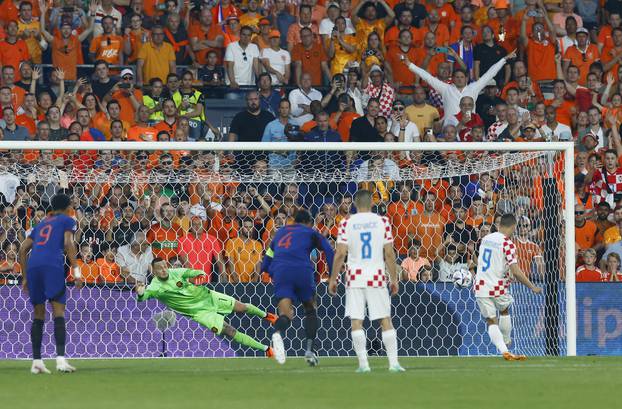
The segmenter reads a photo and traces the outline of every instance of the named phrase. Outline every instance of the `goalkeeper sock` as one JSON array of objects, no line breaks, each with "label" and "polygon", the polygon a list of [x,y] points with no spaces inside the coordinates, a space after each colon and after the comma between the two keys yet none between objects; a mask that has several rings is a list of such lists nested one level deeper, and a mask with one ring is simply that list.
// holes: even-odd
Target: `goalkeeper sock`
[{"label": "goalkeeper sock", "polygon": [[247,335],[237,330],[232,339],[236,342],[242,345],[250,347],[257,350],[266,351],[269,347],[264,345]]},{"label": "goalkeeper sock", "polygon": [[504,343],[507,345],[511,342],[511,334],[512,326],[511,319],[510,315],[500,315],[499,320],[499,328],[503,336]]},{"label": "goalkeeper sock", "polygon": [[39,319],[34,319],[32,323],[31,330],[31,341],[33,353],[33,360],[41,360],[41,350],[44,321]]},{"label": "goalkeeper sock", "polygon": [[398,354],[397,335],[395,329],[390,330],[382,332],[382,339],[387,355],[389,362],[389,366],[392,367],[399,366],[398,358]]},{"label": "goalkeeper sock", "polygon": [[54,320],[54,336],[56,344],[56,348],[57,356],[64,356],[65,354],[66,331],[65,324],[65,317],[55,317]]},{"label": "goalkeeper sock", "polygon": [[280,333],[283,336],[285,336],[286,329],[288,328],[291,323],[291,322],[290,318],[284,315],[280,315],[274,325],[275,331]]},{"label": "goalkeeper sock", "polygon": [[503,336],[500,330],[498,325],[494,324],[488,326],[488,333],[491,340],[501,354],[509,351],[503,339]]},{"label": "goalkeeper sock", "polygon": [[314,351],[314,341],[316,337],[319,325],[319,321],[316,310],[314,309],[305,313],[304,320],[304,325],[306,337],[306,351]]},{"label": "goalkeeper sock", "polygon": [[360,329],[361,330],[353,330],[351,333],[353,343],[353,347],[358,358],[359,364],[359,368],[365,368],[369,367],[368,360],[366,345],[366,336],[364,330]]},{"label": "goalkeeper sock", "polygon": [[246,309],[246,313],[250,315],[255,316],[262,318],[265,318],[267,315],[267,313],[259,308],[249,303],[245,303]]}]

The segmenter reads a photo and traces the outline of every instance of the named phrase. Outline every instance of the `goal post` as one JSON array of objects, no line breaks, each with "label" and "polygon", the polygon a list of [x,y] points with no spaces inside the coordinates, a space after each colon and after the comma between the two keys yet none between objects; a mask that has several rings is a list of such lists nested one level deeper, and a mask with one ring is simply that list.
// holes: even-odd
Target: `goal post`
[{"label": "goal post", "polygon": [[[68,192],[78,205],[79,239],[87,271],[97,271],[83,289],[70,289],[68,308],[68,355],[79,357],[220,356],[256,356],[253,352],[227,343],[186,318],[177,319],[156,302],[136,303],[127,276],[134,277],[123,255],[144,234],[153,254],[165,254],[181,267],[210,266],[211,270],[196,282],[275,311],[270,278],[256,266],[277,227],[289,222],[297,207],[310,209],[316,226],[328,239],[335,240],[337,222],[352,210],[351,196],[361,187],[374,190],[374,210],[388,216],[397,234],[396,245],[400,266],[402,282],[400,295],[393,299],[394,322],[398,332],[401,355],[494,355],[471,289],[456,289],[447,275],[454,267],[472,267],[478,236],[494,228],[496,215],[514,210],[524,222],[524,252],[531,258],[522,261],[545,294],[535,296],[517,283],[511,286],[516,301],[512,309],[514,349],[532,355],[576,355],[577,324],[576,319],[574,211],[574,144],[567,142],[495,143],[376,143],[110,142],[0,141],[0,178],[19,180],[18,187],[0,189],[16,223],[1,244],[5,260],[9,262],[19,238],[26,234],[54,192]],[[0,347],[0,360],[28,357],[29,305],[18,287],[20,271],[0,273],[0,338],[10,341]],[[324,283],[330,268],[320,253],[312,253],[318,270],[318,305],[322,328],[318,332],[319,355],[352,356],[348,321],[343,318],[343,296],[329,298]],[[234,316],[230,324],[266,343],[271,329],[257,320]],[[304,331],[292,327],[286,339],[291,354],[303,354]],[[193,222],[214,238],[209,249],[195,239]],[[163,219],[175,222],[179,232],[161,239]],[[367,332],[370,354],[380,350],[378,336],[372,328]],[[293,327],[300,327],[302,314],[297,312]],[[418,258],[409,257],[416,248]],[[44,343],[44,352],[52,347]]]}]

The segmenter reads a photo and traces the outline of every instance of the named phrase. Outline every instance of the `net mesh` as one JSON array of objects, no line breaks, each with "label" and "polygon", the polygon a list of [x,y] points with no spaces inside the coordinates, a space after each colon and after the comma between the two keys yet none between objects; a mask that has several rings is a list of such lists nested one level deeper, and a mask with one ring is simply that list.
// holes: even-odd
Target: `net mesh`
[{"label": "net mesh", "polygon": [[[450,276],[461,268],[474,270],[480,238],[494,230],[498,215],[513,212],[520,220],[515,238],[520,266],[537,283],[545,288],[546,296],[536,296],[517,283],[510,287],[516,301],[511,310],[514,331],[511,350],[532,355],[565,353],[565,301],[563,261],[563,180],[561,154],[553,152],[430,152],[330,152],[308,151],[273,152],[117,151],[58,151],[5,151],[0,158],[0,190],[4,204],[0,233],[3,257],[0,275],[0,358],[27,358],[30,353],[29,338],[31,311],[27,296],[19,287],[21,272],[17,256],[20,243],[43,217],[55,192],[67,192],[74,200],[80,263],[86,286],[75,289],[68,277],[68,355],[73,357],[232,356],[256,356],[255,352],[221,339],[189,319],[171,313],[158,301],[138,302],[131,290],[136,282],[150,281],[149,261],[154,257],[166,257],[172,266],[189,267],[206,271],[194,281],[271,311],[276,309],[270,277],[259,268],[264,252],[277,229],[291,222],[298,208],[311,210],[316,227],[334,246],[338,223],[354,211],[352,197],[361,187],[373,191],[374,212],[387,215],[392,224],[401,280],[400,295],[393,298],[393,321],[397,330],[401,355],[418,356],[495,354],[474,299],[472,288],[456,288]],[[338,356],[352,355],[348,320],[344,318],[343,289],[335,299],[325,294],[329,268],[322,253],[311,254],[317,270],[319,318],[318,354]],[[270,327],[256,318],[232,315],[226,321],[262,342],[269,343]],[[285,340],[290,356],[304,353],[300,310]],[[367,331],[370,354],[383,353],[377,327]],[[44,354],[53,354],[53,339],[44,337]]]}]

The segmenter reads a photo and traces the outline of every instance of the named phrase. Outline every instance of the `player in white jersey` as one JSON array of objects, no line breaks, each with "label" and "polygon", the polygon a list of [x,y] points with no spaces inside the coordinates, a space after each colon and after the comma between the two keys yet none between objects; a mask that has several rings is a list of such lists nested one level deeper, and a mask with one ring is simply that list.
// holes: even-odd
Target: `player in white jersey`
[{"label": "player in white jersey", "polygon": [[[509,292],[510,286],[510,278],[514,279],[528,287],[537,295],[542,289],[534,285],[519,267],[514,243],[509,238],[515,231],[517,222],[515,216],[511,214],[504,214],[501,218],[498,232],[492,233],[485,236],[480,244],[476,275],[474,284],[475,296],[482,315],[487,321],[489,338],[506,360],[526,360],[526,355],[516,355],[508,351],[507,344],[511,343],[511,318],[509,314],[509,308],[514,299]],[[499,319],[496,318],[499,311]]]},{"label": "player in white jersey", "polygon": [[348,259],[346,269],[346,314],[351,320],[351,331],[353,346],[359,361],[357,372],[369,372],[365,332],[363,328],[366,306],[370,321],[379,320],[382,330],[382,339],[386,350],[391,372],[404,372],[398,361],[397,335],[391,320],[391,303],[387,285],[387,276],[385,267],[389,274],[389,287],[392,296],[398,293],[399,286],[396,270],[396,258],[393,246],[393,238],[390,224],[387,218],[371,213],[372,195],[368,190],[359,190],[355,196],[356,214],[351,216],[340,224],[336,251],[329,283],[329,293],[335,296],[337,289],[337,279],[342,270],[346,255]]}]

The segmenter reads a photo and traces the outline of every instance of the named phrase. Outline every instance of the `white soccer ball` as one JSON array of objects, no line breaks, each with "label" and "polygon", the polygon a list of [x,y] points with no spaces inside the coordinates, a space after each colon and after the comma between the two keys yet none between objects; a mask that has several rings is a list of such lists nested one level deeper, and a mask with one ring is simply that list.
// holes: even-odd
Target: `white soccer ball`
[{"label": "white soccer ball", "polygon": [[468,288],[471,286],[473,279],[471,274],[469,270],[461,269],[454,272],[452,277],[455,287],[460,288]]}]

